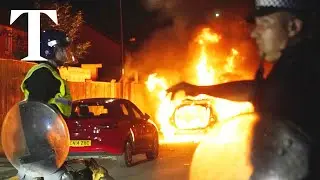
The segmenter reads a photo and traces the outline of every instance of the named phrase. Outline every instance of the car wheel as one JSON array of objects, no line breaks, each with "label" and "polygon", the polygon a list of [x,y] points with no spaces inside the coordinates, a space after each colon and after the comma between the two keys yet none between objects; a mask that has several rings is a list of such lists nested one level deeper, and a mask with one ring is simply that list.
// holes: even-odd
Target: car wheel
[{"label": "car wheel", "polygon": [[152,150],[148,152],[146,152],[146,156],[148,160],[153,160],[157,158],[159,153],[159,144],[158,135],[154,135],[152,146]]},{"label": "car wheel", "polygon": [[132,155],[133,157],[133,152],[132,143],[131,145],[130,141],[127,141],[125,145],[124,152],[121,156],[118,156],[118,159],[117,159],[120,166],[121,167],[128,167],[132,166],[132,162],[133,160]]}]

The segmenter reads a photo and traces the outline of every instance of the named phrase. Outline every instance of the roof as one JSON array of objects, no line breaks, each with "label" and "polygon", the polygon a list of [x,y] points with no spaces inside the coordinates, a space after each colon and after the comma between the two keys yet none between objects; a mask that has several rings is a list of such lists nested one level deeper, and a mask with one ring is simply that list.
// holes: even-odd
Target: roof
[{"label": "roof", "polygon": [[97,103],[95,102],[104,103],[116,102],[119,101],[117,102],[125,101],[129,101],[129,100],[121,98],[88,98],[84,99],[81,99],[73,101],[73,103],[77,104],[78,103]]},{"label": "roof", "polygon": [[96,33],[104,37],[105,38],[106,38],[119,45],[121,42],[108,34],[96,28],[91,24],[87,22],[84,22],[83,25],[82,29],[84,27],[88,28],[93,32],[91,33]]}]

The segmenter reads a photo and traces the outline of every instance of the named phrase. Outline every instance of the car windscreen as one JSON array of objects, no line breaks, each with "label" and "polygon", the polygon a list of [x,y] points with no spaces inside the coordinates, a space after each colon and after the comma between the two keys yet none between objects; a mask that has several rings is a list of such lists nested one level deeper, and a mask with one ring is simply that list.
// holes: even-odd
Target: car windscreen
[{"label": "car windscreen", "polygon": [[113,103],[101,103],[95,102],[97,103],[84,103],[74,104],[71,117],[75,118],[76,117],[81,118],[100,117],[110,117],[110,118],[119,116],[119,110],[120,110],[117,104]]}]

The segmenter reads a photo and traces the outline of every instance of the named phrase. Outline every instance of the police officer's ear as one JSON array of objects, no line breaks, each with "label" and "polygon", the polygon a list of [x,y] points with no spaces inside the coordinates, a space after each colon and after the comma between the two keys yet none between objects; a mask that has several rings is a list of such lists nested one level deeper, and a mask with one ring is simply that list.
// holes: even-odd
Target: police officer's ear
[{"label": "police officer's ear", "polygon": [[294,37],[302,31],[303,25],[303,21],[297,18],[291,18],[293,19],[289,20],[288,27],[288,36],[290,37]]}]

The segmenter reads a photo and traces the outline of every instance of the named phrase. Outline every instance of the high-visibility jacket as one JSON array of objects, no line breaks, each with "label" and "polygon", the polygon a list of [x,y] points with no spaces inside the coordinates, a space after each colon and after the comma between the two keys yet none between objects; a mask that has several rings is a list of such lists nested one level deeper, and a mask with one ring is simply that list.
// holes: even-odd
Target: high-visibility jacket
[{"label": "high-visibility jacket", "polygon": [[60,91],[53,97],[48,101],[48,104],[51,104],[57,106],[61,113],[65,116],[69,117],[71,114],[71,106],[72,98],[70,92],[70,90],[65,80],[63,80],[59,74],[54,68],[49,65],[45,63],[41,63],[32,67],[28,72],[21,85],[21,89],[24,94],[25,98],[25,100],[28,100],[29,94],[29,92],[27,88],[25,83],[28,78],[30,78],[35,71],[41,68],[46,68],[50,70],[50,71],[56,79],[60,81],[61,85],[60,86]]}]

